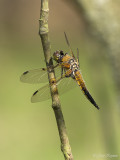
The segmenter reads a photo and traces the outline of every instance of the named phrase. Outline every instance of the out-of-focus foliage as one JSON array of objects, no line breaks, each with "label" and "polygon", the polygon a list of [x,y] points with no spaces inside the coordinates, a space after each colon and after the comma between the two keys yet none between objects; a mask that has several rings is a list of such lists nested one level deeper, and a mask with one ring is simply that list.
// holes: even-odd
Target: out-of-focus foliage
[{"label": "out-of-focus foliage", "polygon": [[[55,159],[59,160],[64,159],[60,149],[60,145],[58,133],[54,115],[51,106],[51,100],[41,103],[31,104],[30,99],[33,92],[45,84],[35,85],[24,84],[19,81],[20,75],[25,71],[30,69],[39,68],[45,66],[42,48],[39,36],[38,35],[38,24],[40,5],[40,1],[18,1],[0,0],[0,66],[1,76],[0,80],[1,88],[0,97],[1,95],[0,108],[0,124],[1,128],[0,135],[0,160],[24,160]],[[64,31],[66,32],[74,52],[76,52],[76,48],[79,48],[80,52],[80,67],[88,89],[100,107],[100,111],[96,110],[90,103],[78,88],[72,90],[62,96],[61,97],[62,108],[66,123],[69,138],[72,149],[73,155],[76,160],[82,159],[87,160],[92,159],[96,159],[96,156],[109,154],[114,155],[118,155],[117,150],[120,151],[120,131],[118,113],[116,102],[115,85],[113,78],[112,79],[111,67],[107,60],[100,55],[105,53],[106,49],[89,37],[86,33],[86,25],[82,20],[81,15],[76,12],[76,9],[68,3],[64,3],[64,1],[50,1],[50,8],[49,23],[51,43],[52,47],[51,49],[52,53],[56,50],[61,49],[68,53],[68,49],[64,37]],[[106,141],[109,142],[110,148],[106,149]],[[114,143],[115,149],[111,152],[113,145]],[[111,137],[106,138],[110,133]],[[104,160],[105,157],[100,159]]]},{"label": "out-of-focus foliage", "polygon": [[120,55],[119,57],[120,51],[120,10],[119,12],[120,1],[106,0],[96,0],[98,1],[92,0],[76,0],[72,3],[76,3],[77,5],[78,10],[81,10],[83,18],[87,23],[87,28],[91,34],[95,36],[95,38],[101,40],[101,42],[105,45],[106,43],[106,50],[107,48],[106,54],[108,57],[111,64],[113,73],[114,79],[116,83],[118,91],[119,91],[119,98],[120,96]]}]

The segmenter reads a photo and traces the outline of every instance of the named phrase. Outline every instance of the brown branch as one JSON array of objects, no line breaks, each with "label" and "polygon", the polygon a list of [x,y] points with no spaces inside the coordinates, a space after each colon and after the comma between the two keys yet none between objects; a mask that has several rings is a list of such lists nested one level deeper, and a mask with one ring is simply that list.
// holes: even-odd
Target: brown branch
[{"label": "brown branch", "polygon": [[[41,0],[41,8],[39,24],[39,34],[41,38],[43,48],[46,64],[47,67],[49,72],[48,71],[48,75],[49,83],[51,84],[52,81],[56,82],[54,71],[51,67],[53,64],[51,57],[51,47],[48,34],[48,17],[49,11],[48,4],[48,0]],[[61,142],[61,149],[64,155],[65,159],[66,160],[73,160],[73,158],[70,145],[69,142],[69,140],[67,135],[65,123],[62,112],[57,87],[55,83],[51,85],[50,84],[50,89],[52,100],[52,107],[54,111],[57,123],[59,134]]]}]

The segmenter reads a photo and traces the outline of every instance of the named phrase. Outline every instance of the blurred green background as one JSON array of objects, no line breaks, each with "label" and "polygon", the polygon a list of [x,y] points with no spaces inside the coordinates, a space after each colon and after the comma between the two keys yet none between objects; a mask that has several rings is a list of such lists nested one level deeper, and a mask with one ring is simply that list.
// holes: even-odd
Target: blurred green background
[{"label": "blurred green background", "polygon": [[[45,84],[34,85],[26,84],[20,82],[20,76],[24,71],[37,68],[44,67],[45,65],[41,43],[38,33],[39,25],[38,21],[40,13],[40,0],[33,1],[23,0],[19,1],[11,0],[0,0],[0,67],[1,75],[0,79],[1,83],[0,90],[1,90],[0,94],[1,98],[0,103],[0,160],[49,160],[57,159],[58,160],[64,159],[60,147],[60,142],[56,122],[53,111],[51,107],[51,100],[40,103],[33,104],[30,102],[30,98],[34,91]],[[108,60],[107,56],[105,56],[106,48],[89,36],[86,31],[86,25],[81,17],[80,12],[77,12],[75,7],[68,2],[56,0],[52,0],[50,3],[49,26],[50,33],[49,34],[52,48],[51,49],[52,53],[56,50],[61,49],[66,52],[69,51],[64,38],[64,31],[66,32],[74,52],[76,52],[76,48],[79,48],[80,52],[80,67],[88,89],[101,109],[99,111],[95,108],[91,104],[82,93],[78,87],[72,90],[60,97],[68,134],[74,158],[76,160],[84,159],[85,160],[91,160],[98,159],[103,160],[107,159],[107,154],[112,155],[116,155],[117,157],[111,159],[119,160],[120,146],[120,119],[119,117],[120,113],[116,101],[116,89],[111,70],[111,66]]]}]

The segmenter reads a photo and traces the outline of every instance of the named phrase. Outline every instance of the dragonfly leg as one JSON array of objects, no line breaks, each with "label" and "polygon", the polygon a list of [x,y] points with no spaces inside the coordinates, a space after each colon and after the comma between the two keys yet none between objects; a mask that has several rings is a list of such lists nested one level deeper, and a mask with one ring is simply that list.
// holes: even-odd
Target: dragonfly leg
[{"label": "dragonfly leg", "polygon": [[61,78],[63,74],[63,67],[61,67]]},{"label": "dragonfly leg", "polygon": [[[66,69],[62,67],[61,67],[61,77],[63,77],[63,72],[66,75]],[[67,78],[68,76],[66,76]],[[67,75],[69,75],[67,74]]]},{"label": "dragonfly leg", "polygon": [[[59,62],[58,64],[54,65],[56,66],[52,65],[48,67],[48,71],[50,69],[49,73],[50,71],[51,73],[51,71],[59,66],[60,66]],[[46,70],[46,68],[41,68],[44,70]]]},{"label": "dragonfly leg", "polygon": [[61,65],[59,63],[54,66],[53,65],[53,69]]},{"label": "dragonfly leg", "polygon": [[57,81],[51,81],[50,85],[52,85],[56,83],[58,85],[61,80],[67,76],[64,74],[59,78],[58,77]]},{"label": "dragonfly leg", "polygon": [[64,72],[66,75],[66,69],[64,67]]},{"label": "dragonfly leg", "polygon": [[[59,66],[60,64],[59,63],[57,64],[54,66],[55,65],[51,65],[47,68],[52,68],[53,69]],[[44,70],[46,70],[46,68],[41,68]]]}]

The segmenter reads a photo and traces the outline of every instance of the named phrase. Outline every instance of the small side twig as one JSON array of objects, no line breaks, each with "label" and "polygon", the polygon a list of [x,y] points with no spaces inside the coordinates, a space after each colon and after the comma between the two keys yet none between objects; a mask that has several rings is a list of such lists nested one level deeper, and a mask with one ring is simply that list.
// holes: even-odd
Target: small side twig
[{"label": "small side twig", "polygon": [[[57,123],[59,134],[61,142],[61,149],[64,155],[65,159],[66,160],[73,160],[73,158],[69,141],[66,130],[65,122],[63,116],[61,108],[61,106],[57,89],[56,84],[52,84],[54,85],[50,85],[50,90],[52,98],[52,107],[54,111]],[[53,64],[51,57],[51,48],[48,33],[48,17],[49,11],[48,4],[48,0],[41,0],[41,9],[39,23],[39,34],[41,38],[44,53],[47,69],[48,67],[48,71],[50,70],[50,72],[48,72],[48,78],[50,83],[51,83],[51,80],[55,80],[55,76],[53,68],[52,71],[50,66],[54,65]]]}]

